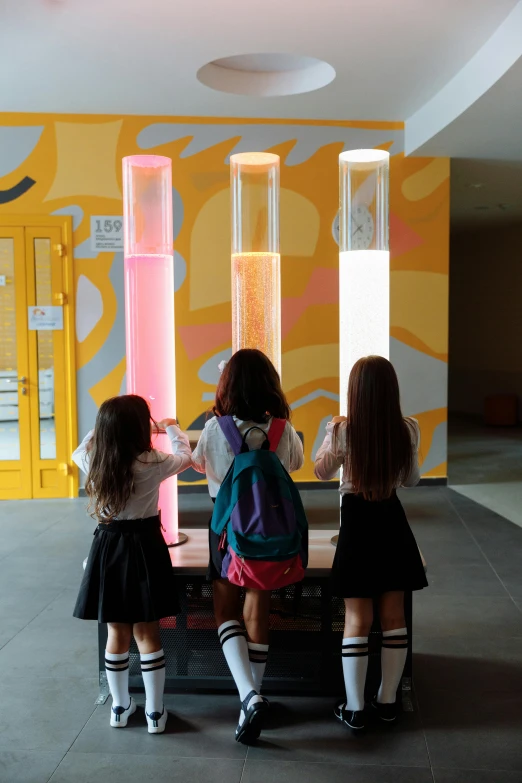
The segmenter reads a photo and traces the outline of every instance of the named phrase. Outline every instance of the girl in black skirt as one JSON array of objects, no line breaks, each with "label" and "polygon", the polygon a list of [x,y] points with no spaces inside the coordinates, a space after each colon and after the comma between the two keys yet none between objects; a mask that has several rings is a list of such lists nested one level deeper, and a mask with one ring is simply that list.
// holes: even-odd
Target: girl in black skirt
[{"label": "girl in black skirt", "polygon": [[[129,694],[129,646],[133,634],[139,649],[146,699],[145,710],[149,733],[163,733],[168,715],[163,704],[165,661],[159,634],[159,619],[177,614],[179,607],[169,553],[162,534],[158,510],[159,488],[162,481],[186,469],[192,460],[188,438],[179,429],[174,419],[166,419],[156,425],[151,419],[149,407],[144,399],[135,395],[123,395],[105,401],[99,409],[94,431],[89,433],[73,455],[73,460],[87,475],[86,488],[93,516],[98,522],[73,616],[108,624],[108,638],[105,656],[107,679],[113,700],[110,723],[114,727],[124,727],[137,706]],[[166,429],[174,454],[168,455],[152,448],[151,429]]]},{"label": "girl in black skirt", "polygon": [[387,722],[396,721],[396,693],[405,664],[408,642],[404,610],[404,592],[426,588],[427,582],[420,554],[396,491],[397,487],[415,486],[419,481],[418,452],[420,435],[417,421],[402,416],[397,376],[391,363],[382,357],[370,356],[358,361],[351,371],[348,390],[348,418],[336,417],[327,426],[325,439],[316,456],[315,475],[322,480],[332,479],[342,466],[341,494],[342,498],[340,533],[332,570],[333,593],[345,600],[345,624],[342,655],[346,700],[336,706],[335,716],[354,731],[364,730],[364,692],[368,661],[368,638],[373,619],[373,603],[377,599],[383,636],[381,660],[382,682],[372,705],[380,719]]},{"label": "girl in black skirt", "polygon": [[[274,417],[287,420],[275,453],[289,474],[303,466],[303,447],[300,439],[290,422],[290,408],[283,392],[277,371],[267,356],[257,349],[241,349],[234,354],[224,368],[218,384],[213,412],[216,416],[208,420],[192,457],[194,469],[207,475],[210,496],[214,501],[234,459],[234,453],[218,423],[218,416],[233,416],[237,428],[242,436],[251,430],[248,439],[249,449],[261,448]],[[225,552],[220,548],[220,538],[209,528],[209,562],[208,577],[213,583],[214,611],[223,652],[237,687],[242,705],[235,736],[236,741],[248,744],[259,737],[262,715],[269,703],[260,694],[269,648],[270,591],[246,589],[243,609],[240,604],[241,589],[221,576],[221,567]],[[239,622],[242,612],[246,633]]]}]

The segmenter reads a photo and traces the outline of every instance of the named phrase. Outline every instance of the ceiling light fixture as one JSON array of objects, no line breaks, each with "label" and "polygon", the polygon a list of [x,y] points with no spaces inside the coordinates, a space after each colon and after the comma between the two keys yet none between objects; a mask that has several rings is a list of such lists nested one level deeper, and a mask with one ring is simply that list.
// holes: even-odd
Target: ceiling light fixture
[{"label": "ceiling light fixture", "polygon": [[310,57],[287,53],[254,53],[221,58],[208,63],[197,71],[197,78],[204,85],[218,91],[240,95],[248,95],[265,97],[294,95],[313,91],[325,87],[334,80],[336,74],[335,69],[325,61]]}]

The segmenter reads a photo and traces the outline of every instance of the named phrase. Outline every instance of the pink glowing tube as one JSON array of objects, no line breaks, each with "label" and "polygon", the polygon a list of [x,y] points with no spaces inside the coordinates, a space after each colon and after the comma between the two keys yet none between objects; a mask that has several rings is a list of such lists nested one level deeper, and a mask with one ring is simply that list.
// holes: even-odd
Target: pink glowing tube
[{"label": "pink glowing tube", "polygon": [[279,230],[279,177],[280,157],[269,153],[239,153],[230,157],[232,237],[232,320],[233,352],[243,348],[257,348],[267,354],[280,374],[281,370],[281,308]]},{"label": "pink glowing tube", "polygon": [[[172,204],[172,179],[171,160],[166,157],[151,155],[138,155],[123,158],[124,248],[125,308],[126,328],[127,392],[140,395],[148,401],[153,419],[158,420],[176,415],[174,298]],[[177,481],[175,476],[162,483],[160,494],[161,519],[167,544],[178,544]],[[158,434],[154,446],[168,453],[170,445],[166,434]]]}]

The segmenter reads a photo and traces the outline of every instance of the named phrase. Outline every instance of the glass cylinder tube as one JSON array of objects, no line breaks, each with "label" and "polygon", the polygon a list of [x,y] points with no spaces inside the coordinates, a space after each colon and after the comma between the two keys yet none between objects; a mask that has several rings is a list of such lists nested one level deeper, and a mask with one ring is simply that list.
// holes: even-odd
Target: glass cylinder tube
[{"label": "glass cylinder tube", "polygon": [[233,351],[245,348],[256,348],[262,351],[270,358],[277,370],[281,373],[281,303],[279,229],[279,183],[280,157],[269,153],[240,153],[230,157],[231,186],[232,248],[232,317]]},{"label": "glass cylinder tube", "polygon": [[[171,160],[166,157],[150,155],[138,155],[123,158],[124,262],[126,337],[126,373],[127,393],[140,395],[149,402],[152,417],[156,420],[176,416],[175,349],[172,202],[172,181]],[[161,519],[167,544],[178,543],[177,486],[176,476],[161,484],[160,495]],[[169,453],[171,448],[166,434],[158,434],[154,440],[154,447]]]},{"label": "glass cylinder tube", "polygon": [[388,203],[389,181],[389,152],[377,149],[345,151],[339,155],[340,210],[339,215],[340,365],[340,389],[341,415],[347,415],[347,393],[349,374],[355,362],[363,356],[374,355],[389,357],[389,309],[390,287],[389,260],[389,212]]}]

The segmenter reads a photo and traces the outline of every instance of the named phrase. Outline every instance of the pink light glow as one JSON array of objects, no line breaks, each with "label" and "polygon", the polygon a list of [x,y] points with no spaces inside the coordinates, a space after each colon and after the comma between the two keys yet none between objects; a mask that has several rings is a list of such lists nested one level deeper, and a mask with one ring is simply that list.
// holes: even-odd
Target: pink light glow
[{"label": "pink light glow", "polygon": [[[125,259],[124,264],[126,325],[127,392],[142,395],[150,405],[152,417],[156,420],[176,416],[173,249],[172,234],[172,188],[170,159],[159,156],[133,156],[123,159]],[[177,498],[177,479],[173,477],[162,484],[160,492],[161,517],[167,543],[176,542],[178,531]],[[154,446],[167,453],[171,450],[167,435],[156,435]]]}]

